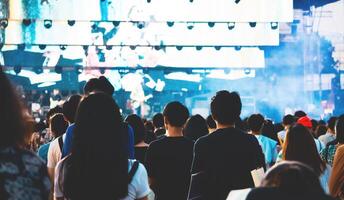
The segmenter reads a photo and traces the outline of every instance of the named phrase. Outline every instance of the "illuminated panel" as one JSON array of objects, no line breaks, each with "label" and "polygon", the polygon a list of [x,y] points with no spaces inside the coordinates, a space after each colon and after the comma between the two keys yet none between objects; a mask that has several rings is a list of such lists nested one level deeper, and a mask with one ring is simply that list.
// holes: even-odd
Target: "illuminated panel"
[{"label": "illuminated panel", "polygon": [[[87,20],[99,20],[107,18],[108,20],[143,21],[154,19],[158,21],[218,21],[249,22],[291,22],[293,19],[293,0],[240,0],[238,4],[233,0],[194,0],[192,4],[189,0],[151,0],[151,3],[147,3],[147,0],[110,0],[106,1],[94,0],[60,0],[58,1],[48,1],[49,4],[44,3],[33,8],[41,11],[39,16],[43,19],[60,19],[64,20],[68,19]],[[10,13],[19,12],[22,5],[12,6]],[[29,15],[37,10],[29,10],[25,12]],[[20,19],[20,14],[12,16]]]},{"label": "illuminated panel", "polygon": [[69,26],[66,21],[52,22],[51,28],[44,28],[44,21],[38,21],[25,28],[20,21],[11,21],[6,29],[6,44],[13,44],[27,43],[36,44],[51,44],[58,45],[62,44],[79,45],[89,45],[93,44],[98,45],[114,45],[195,45],[234,46],[274,46],[279,45],[279,28],[272,29],[270,23],[257,23],[254,28],[247,23],[235,23],[234,27],[228,29],[229,23],[218,23],[211,27],[206,23],[186,24],[188,23],[175,23],[171,28],[165,23],[148,23],[141,26],[145,26],[140,29],[137,23],[121,23],[116,29],[112,23],[101,23],[95,28],[91,26],[95,23],[85,22],[76,22],[73,26]]}]

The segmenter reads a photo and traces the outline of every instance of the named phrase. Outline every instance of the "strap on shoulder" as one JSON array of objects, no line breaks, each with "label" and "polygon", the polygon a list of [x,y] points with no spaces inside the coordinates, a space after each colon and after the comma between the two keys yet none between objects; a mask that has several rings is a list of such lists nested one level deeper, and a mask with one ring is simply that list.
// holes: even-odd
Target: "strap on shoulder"
[{"label": "strap on shoulder", "polygon": [[134,176],[139,166],[139,162],[137,161],[135,161],[132,167],[131,168],[131,169],[128,175],[128,183],[131,183]]}]

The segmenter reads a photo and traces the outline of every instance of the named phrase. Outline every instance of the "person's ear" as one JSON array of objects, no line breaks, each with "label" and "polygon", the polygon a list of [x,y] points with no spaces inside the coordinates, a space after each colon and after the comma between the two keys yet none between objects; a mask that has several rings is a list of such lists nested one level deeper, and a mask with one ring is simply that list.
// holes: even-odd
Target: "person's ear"
[{"label": "person's ear", "polygon": [[166,130],[167,128],[169,124],[169,123],[166,117],[164,115],[164,125]]}]

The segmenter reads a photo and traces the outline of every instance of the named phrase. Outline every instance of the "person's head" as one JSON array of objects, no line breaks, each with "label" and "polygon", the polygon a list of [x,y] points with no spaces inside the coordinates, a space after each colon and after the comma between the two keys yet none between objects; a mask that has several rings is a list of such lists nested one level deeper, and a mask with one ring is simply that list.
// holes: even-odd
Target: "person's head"
[{"label": "person's head", "polygon": [[72,95],[63,105],[62,110],[63,108],[63,113],[65,117],[69,123],[74,123],[75,119],[75,116],[80,102],[82,97],[79,95]]},{"label": "person's head", "polygon": [[294,122],[295,124],[295,120],[294,116],[293,116],[289,114],[285,116],[284,115],[282,122],[283,126],[286,127],[290,127]]},{"label": "person's head", "polygon": [[128,193],[128,154],[125,141],[126,138],[122,119],[119,108],[113,99],[108,94],[100,93],[90,94],[81,101],[76,117],[73,135],[71,155],[65,163],[64,181],[62,186],[65,197],[69,199],[120,199],[125,197]]},{"label": "person's head", "polygon": [[301,110],[299,110],[295,112],[294,114],[295,118],[298,118],[296,119],[307,116],[307,114],[303,111]]},{"label": "person's head", "polygon": [[313,133],[315,132],[318,125],[318,121],[314,119],[311,119],[312,128],[311,129]]},{"label": "person's head", "polygon": [[218,124],[229,125],[234,125],[237,120],[239,120],[241,112],[242,105],[241,100],[239,94],[235,92],[231,92],[224,90],[216,93],[216,94],[212,99],[210,107],[211,107],[211,113],[213,118]]},{"label": "person's head", "polygon": [[2,72],[2,68],[0,66],[0,125],[1,129],[0,138],[0,148],[5,147],[16,146],[20,146],[25,145],[26,140],[31,136],[26,135],[31,131],[27,129],[31,126],[29,126],[27,118],[21,102],[10,82],[6,75]]},{"label": "person's head", "polygon": [[303,116],[305,117],[298,118],[297,123],[297,124],[301,125],[305,127],[313,134],[312,128],[313,126],[311,120],[308,116]]},{"label": "person's head", "polygon": [[334,117],[332,117],[327,121],[327,125],[328,131],[334,134],[335,132],[335,125],[338,118],[333,116]]},{"label": "person's head", "polygon": [[50,119],[53,115],[60,113],[63,113],[63,111],[62,107],[58,106],[54,106],[56,107],[50,109],[46,115],[46,126],[49,127]]},{"label": "person's head", "polygon": [[254,114],[250,116],[247,121],[248,126],[250,130],[254,133],[260,134],[264,123],[265,121],[264,117],[260,114]]},{"label": "person's head", "polygon": [[124,120],[133,128],[134,134],[134,144],[136,145],[141,142],[145,140],[146,134],[145,128],[141,118],[137,115],[134,114],[127,116],[128,117]]},{"label": "person's head", "polygon": [[207,124],[208,128],[208,129],[213,130],[217,129],[216,128],[216,123],[210,114],[206,119]]},{"label": "person's head", "polygon": [[340,115],[342,116],[338,117],[335,127],[336,139],[338,143],[343,144],[344,144],[344,115]]},{"label": "person's head", "polygon": [[194,115],[188,119],[184,127],[183,132],[184,136],[190,139],[195,141],[199,138],[208,134],[209,133],[206,121],[205,120],[201,115]]},{"label": "person's head", "polygon": [[189,112],[187,108],[182,104],[179,102],[175,101],[167,104],[163,111],[164,121],[166,129],[168,129],[168,127],[173,127],[182,128],[184,125],[189,116]]},{"label": "person's head", "polygon": [[315,131],[315,135],[317,139],[318,138],[323,135],[325,135],[327,131],[327,127],[324,125],[318,125]]},{"label": "person's head", "polygon": [[98,78],[93,78],[88,81],[84,87],[84,91],[85,95],[88,95],[93,92],[103,92],[111,96],[112,96],[114,92],[114,88],[111,83],[110,83],[106,77],[102,76]]},{"label": "person's head", "polygon": [[269,187],[278,188],[288,194],[293,195],[312,194],[310,193],[317,194],[323,194],[324,192],[320,184],[319,178],[312,168],[305,164],[300,162],[294,161],[282,161],[281,163],[277,164],[268,171],[265,176],[261,183],[261,187]]},{"label": "person's head", "polygon": [[66,132],[66,130],[68,127],[68,123],[65,119],[64,115],[62,113],[58,113],[54,115],[50,118],[50,128],[51,132],[55,138],[56,138],[62,135]]},{"label": "person's head", "polygon": [[160,128],[164,127],[164,117],[162,113],[158,113],[154,115],[152,120],[155,128]]},{"label": "person's head", "polygon": [[303,126],[298,124],[299,125],[292,126],[287,133],[286,138],[282,152],[284,160],[294,161],[298,161],[308,165],[315,171],[318,176],[320,176],[326,167],[319,154],[313,137],[310,132],[307,128]]},{"label": "person's head", "polygon": [[145,128],[147,132],[154,132],[154,126],[152,122],[153,121],[146,121],[144,124]]}]

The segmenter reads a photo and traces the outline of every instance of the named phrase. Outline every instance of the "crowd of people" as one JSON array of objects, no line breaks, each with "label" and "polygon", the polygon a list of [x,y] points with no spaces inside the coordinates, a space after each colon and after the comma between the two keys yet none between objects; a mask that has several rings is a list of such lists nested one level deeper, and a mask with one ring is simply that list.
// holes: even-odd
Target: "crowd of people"
[{"label": "crowd of people", "polygon": [[240,119],[242,105],[240,95],[236,92],[218,91],[210,101],[210,115],[206,119],[199,115],[191,116],[186,106],[176,101],[168,103],[162,112],[157,114],[151,119],[143,119],[134,114],[123,116],[113,96],[114,88],[104,77],[89,80],[85,86],[83,94],[71,96],[63,105],[52,108],[47,115],[45,123],[46,136],[38,136],[34,132],[34,121],[5,74],[0,69],[0,199],[31,199],[82,200],[86,199],[165,200],[182,200],[191,199],[204,200],[245,199],[249,200],[272,199],[312,199],[317,200],[344,199],[344,115],[331,117],[327,122],[314,120],[301,110],[284,117],[282,123],[278,124],[264,118],[263,114],[253,114],[245,119]]}]

